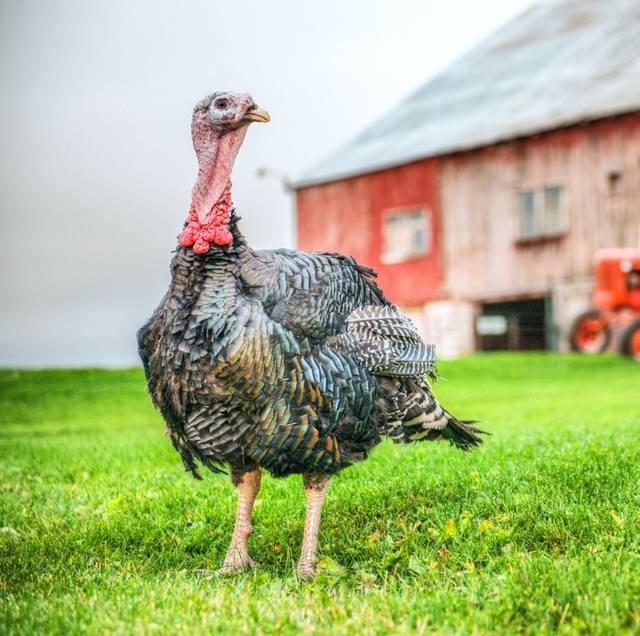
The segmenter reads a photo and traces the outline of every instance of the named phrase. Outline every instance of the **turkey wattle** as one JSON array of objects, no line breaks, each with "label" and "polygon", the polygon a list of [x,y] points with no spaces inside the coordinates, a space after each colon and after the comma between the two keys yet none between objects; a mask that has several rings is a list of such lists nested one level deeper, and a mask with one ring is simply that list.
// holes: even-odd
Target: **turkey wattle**
[{"label": "turkey wattle", "polygon": [[199,167],[188,216],[171,264],[171,283],[167,293],[137,337],[151,398],[165,419],[168,434],[188,470],[199,478],[198,463],[216,472],[227,465],[238,494],[236,524],[222,570],[233,573],[253,564],[248,552],[251,513],[263,467],[275,477],[302,473],[307,500],[307,514],[298,573],[304,577],[313,576],[320,514],[330,476],[363,458],[385,435],[397,442],[446,439],[463,450],[481,443],[478,429],[453,417],[435,400],[425,376],[433,373],[435,358],[433,347],[424,344],[413,324],[388,301],[374,281],[375,273],[346,256],[327,253],[305,253],[292,250],[253,251],[239,231],[230,196],[232,166],[250,122],[269,122],[269,116],[247,95],[216,93],[195,105],[191,130]]}]

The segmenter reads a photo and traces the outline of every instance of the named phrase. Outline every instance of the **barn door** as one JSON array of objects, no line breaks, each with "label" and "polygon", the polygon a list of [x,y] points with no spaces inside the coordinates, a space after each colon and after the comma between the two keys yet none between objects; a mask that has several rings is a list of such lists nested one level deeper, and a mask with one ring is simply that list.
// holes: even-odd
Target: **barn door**
[{"label": "barn door", "polygon": [[481,314],[476,321],[476,330],[478,349],[486,351],[505,350],[545,350],[548,346],[547,321],[546,298],[537,298],[483,304]]}]

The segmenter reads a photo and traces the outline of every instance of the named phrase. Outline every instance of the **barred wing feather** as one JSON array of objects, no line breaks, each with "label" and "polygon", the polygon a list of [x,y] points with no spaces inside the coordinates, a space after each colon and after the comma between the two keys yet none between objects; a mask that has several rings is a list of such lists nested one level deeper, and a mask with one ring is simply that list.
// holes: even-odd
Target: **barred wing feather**
[{"label": "barred wing feather", "polygon": [[346,333],[337,337],[334,342],[339,349],[349,352],[372,373],[379,375],[398,376],[417,376],[425,374],[433,374],[435,369],[435,346],[424,344],[415,325],[394,306],[366,306],[353,311],[346,319]]}]

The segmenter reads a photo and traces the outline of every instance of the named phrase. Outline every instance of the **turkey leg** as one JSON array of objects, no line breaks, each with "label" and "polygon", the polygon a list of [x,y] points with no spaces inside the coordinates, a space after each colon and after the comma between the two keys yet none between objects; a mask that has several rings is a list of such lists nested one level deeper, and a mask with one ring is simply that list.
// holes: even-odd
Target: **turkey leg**
[{"label": "turkey leg", "polygon": [[319,527],[323,505],[328,487],[330,476],[316,473],[308,473],[303,476],[305,492],[307,503],[306,518],[300,559],[298,565],[298,573],[301,578],[306,579],[313,578],[316,570],[315,566]]},{"label": "turkey leg", "polygon": [[243,472],[238,471],[232,468],[231,476],[238,495],[236,519],[230,545],[220,572],[224,574],[235,574],[240,572],[246,567],[251,568],[255,565],[248,552],[248,537],[252,533],[251,520],[251,515],[254,502],[260,487],[261,477],[261,468]]}]

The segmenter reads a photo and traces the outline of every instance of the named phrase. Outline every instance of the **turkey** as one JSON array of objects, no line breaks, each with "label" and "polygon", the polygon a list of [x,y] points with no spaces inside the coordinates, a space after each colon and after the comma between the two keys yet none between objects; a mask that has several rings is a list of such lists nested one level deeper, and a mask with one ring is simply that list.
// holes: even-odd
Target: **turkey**
[{"label": "turkey", "polygon": [[137,335],[150,397],[165,419],[167,433],[185,466],[198,479],[201,465],[215,472],[229,472],[238,496],[235,526],[221,572],[234,574],[254,565],[248,551],[252,507],[260,486],[262,468],[275,477],[301,473],[308,505],[298,572],[303,579],[314,576],[320,515],[330,476],[365,457],[386,435],[396,442],[444,439],[464,450],[480,444],[482,431],[453,417],[436,401],[426,377],[435,375],[434,346],[424,344],[412,322],[387,300],[375,282],[376,273],[347,256],[330,253],[306,253],[287,249],[252,251],[240,231],[231,200],[230,174],[237,154],[251,122],[269,122],[269,113],[257,107],[250,96],[219,91],[198,103],[193,110],[192,138],[199,165],[190,207],[171,265],[170,289]]}]

